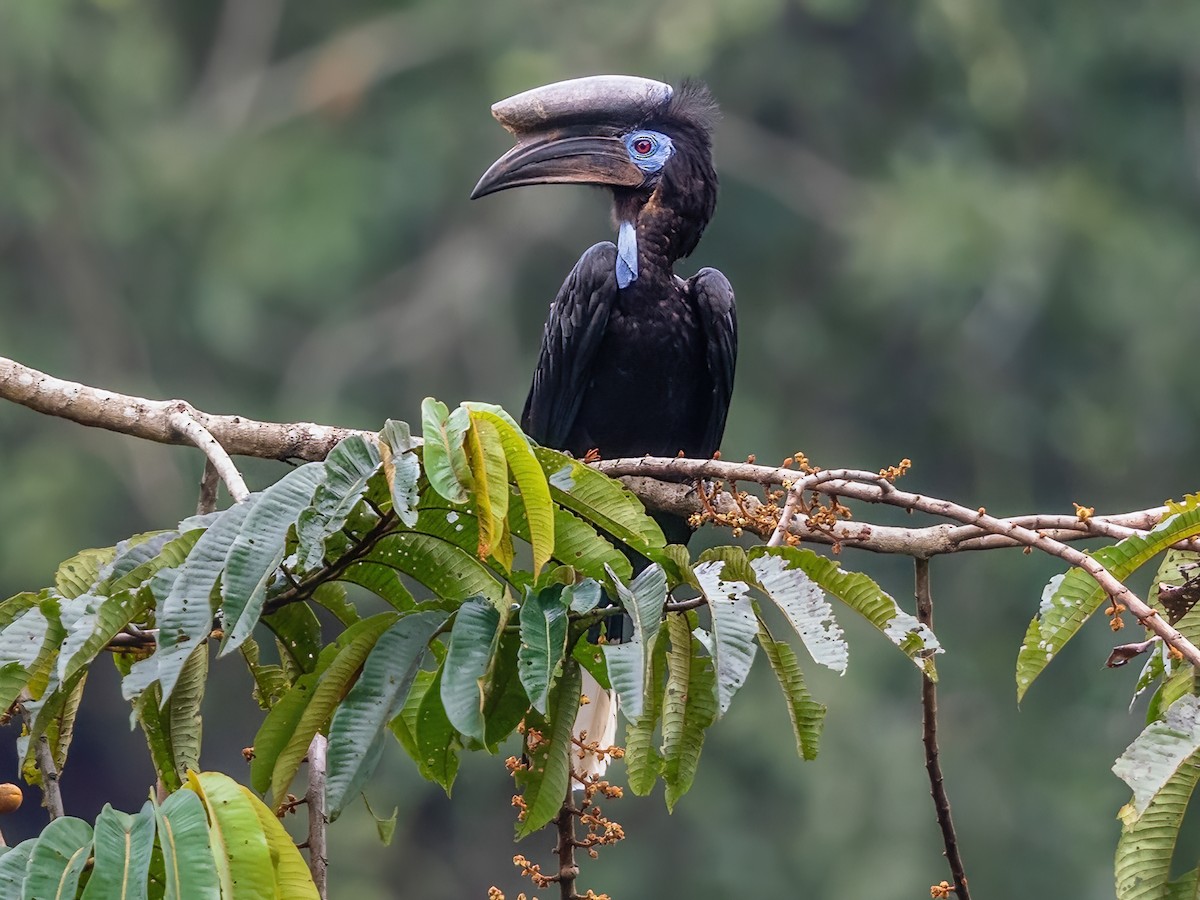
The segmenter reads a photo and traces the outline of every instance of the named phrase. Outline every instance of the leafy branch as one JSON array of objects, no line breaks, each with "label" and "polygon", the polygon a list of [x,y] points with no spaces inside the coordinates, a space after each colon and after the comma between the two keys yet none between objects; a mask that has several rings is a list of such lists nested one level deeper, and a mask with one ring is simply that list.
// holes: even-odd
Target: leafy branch
[{"label": "leafy branch", "polygon": [[[206,847],[254,846],[211,872],[221,897],[237,897],[245,885],[290,896],[325,895],[324,831],[367,786],[389,734],[408,752],[421,774],[451,792],[462,751],[494,752],[519,731],[528,763],[510,762],[520,786],[518,839],[557,823],[559,872],[546,877],[531,863],[523,871],[576,897],[577,851],[616,841],[624,832],[588,804],[608,784],[573,757],[624,758],[632,792],[646,795],[661,777],[669,808],[687,793],[695,776],[707,731],[730,708],[761,649],[780,686],[800,757],[815,757],[826,708],[809,695],[794,642],[817,664],[843,673],[850,653],[834,604],[861,616],[919,669],[923,684],[927,768],[955,885],[934,886],[968,895],[937,758],[934,687],[941,645],[933,633],[927,559],[940,553],[1019,546],[1053,555],[1073,567],[1049,583],[1016,662],[1019,696],[1104,602],[1114,631],[1128,610],[1154,637],[1114,649],[1110,665],[1148,655],[1138,691],[1158,685],[1151,706],[1156,723],[1191,695],[1200,625],[1193,622],[1200,497],[1117,516],[1027,516],[1008,518],[897,488],[910,463],[874,471],[812,468],[801,456],[781,468],[729,461],[648,458],[584,463],[530,442],[507,412],[489,404],[424,402],[419,438],[403,422],[388,422],[378,434],[317,425],[269,423],[203,413],[180,401],[152,401],[71,384],[0,358],[0,396],[49,414],[151,440],[200,446],[206,457],[199,513],[170,528],[78,554],[60,565],[52,586],[0,602],[0,707],[20,700],[28,718],[21,753],[25,778],[50,794],[65,761],[86,675],[101,654],[111,653],[153,761],[165,806],[186,791],[240,814],[238,821],[208,817]],[[250,754],[250,790],[199,768],[200,709],[214,640],[218,659],[237,653],[250,671],[264,716]],[[914,617],[867,575],[847,570],[802,542],[904,554],[918,560],[918,614]],[[764,547],[713,547],[694,560],[684,546],[668,545],[647,507],[763,536]],[[627,718],[627,753],[577,733],[585,670],[602,690],[614,692]],[[950,520],[948,524],[909,530],[858,522],[847,503],[885,504]],[[263,490],[249,493],[230,455],[309,460]],[[309,864],[277,848],[280,813],[307,806]],[[1158,594],[1148,605],[1125,586],[1125,578],[1166,551]],[[1146,867],[1162,865],[1130,845],[1118,855],[1120,877],[1134,883]],[[174,852],[171,828],[157,826],[148,839],[150,865]],[[633,633],[619,644],[596,640],[617,614],[630,617]],[[288,792],[307,758],[309,787],[304,802]],[[1067,543],[1090,536],[1117,541],[1090,554]],[[1141,793],[1151,797],[1178,781],[1178,765]],[[235,503],[216,510],[217,481],[225,483]],[[88,839],[82,823],[64,826],[83,849]]]}]

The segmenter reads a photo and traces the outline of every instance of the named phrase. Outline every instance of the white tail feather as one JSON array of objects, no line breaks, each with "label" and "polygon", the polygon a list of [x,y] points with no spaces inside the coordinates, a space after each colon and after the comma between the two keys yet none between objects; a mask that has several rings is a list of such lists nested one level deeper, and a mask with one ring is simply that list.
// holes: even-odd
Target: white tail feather
[{"label": "white tail feather", "polygon": [[[591,701],[579,708],[572,732],[574,737],[587,743],[597,743],[602,750],[613,745],[616,735],[618,704],[615,694],[604,689],[585,668],[582,673],[582,694]],[[608,762],[607,758],[573,746],[572,751],[571,766],[574,771],[587,776],[598,777],[605,775]],[[573,780],[573,789],[582,791],[583,785],[577,780]]]}]

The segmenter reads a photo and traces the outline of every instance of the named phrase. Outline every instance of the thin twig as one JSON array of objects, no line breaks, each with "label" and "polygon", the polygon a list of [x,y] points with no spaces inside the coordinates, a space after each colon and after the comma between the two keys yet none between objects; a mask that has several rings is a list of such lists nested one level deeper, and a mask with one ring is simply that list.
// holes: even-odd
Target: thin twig
[{"label": "thin twig", "polygon": [[327,839],[328,819],[325,800],[327,742],[325,736],[319,733],[313,737],[308,749],[308,774],[309,784],[305,799],[308,815],[308,833],[307,844],[310,871],[321,900],[327,898]]},{"label": "thin twig", "polygon": [[[945,854],[954,882],[954,889],[958,900],[969,900],[969,893],[940,763],[939,749],[937,741],[937,715],[936,682],[925,673],[922,677],[923,739],[925,754],[925,762],[938,823],[942,833]],[[932,630],[933,626],[933,602],[930,583],[928,559],[915,559],[916,610],[918,620]]]},{"label": "thin twig", "polygon": [[217,505],[218,491],[220,480],[218,472],[211,459],[206,457],[205,464],[200,484],[200,490],[196,510],[196,515],[204,515],[215,511]]},{"label": "thin twig", "polygon": [[[59,773],[53,757],[48,735],[43,732],[35,743],[35,762],[41,777],[41,786],[43,793],[43,805],[47,810],[52,821],[65,815],[59,780]],[[33,718],[23,703],[31,698],[23,691],[19,705],[26,728],[31,731],[33,726]]]},{"label": "thin twig", "polygon": [[559,869],[557,879],[562,900],[576,900],[579,896],[574,888],[580,870],[575,860],[576,836],[575,828],[576,810],[573,804],[573,780],[569,780],[566,796],[556,819],[558,838],[555,850],[559,860]]},{"label": "thin twig", "polygon": [[168,419],[173,428],[186,437],[204,453],[208,463],[214,467],[235,501],[240,503],[247,498],[250,493],[241,475],[229,455],[208,430],[185,411],[177,410],[169,414]]}]

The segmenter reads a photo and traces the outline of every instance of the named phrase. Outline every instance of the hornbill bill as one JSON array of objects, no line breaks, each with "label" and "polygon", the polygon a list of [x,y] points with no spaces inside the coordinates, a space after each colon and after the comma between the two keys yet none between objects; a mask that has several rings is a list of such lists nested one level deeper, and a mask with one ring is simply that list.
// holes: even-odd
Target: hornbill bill
[{"label": "hornbill bill", "polygon": [[[522,428],[537,442],[581,457],[594,450],[606,458],[652,455],[709,458],[719,449],[733,386],[737,331],[733,290],[721,272],[705,267],[686,281],[673,273],[673,263],[691,253],[714,212],[718,183],[711,157],[711,131],[717,108],[705,86],[687,81],[677,90],[664,83],[631,76],[592,76],[535,88],[492,105],[493,117],[517,138],[517,145],[485,171],[471,198],[518,186],[557,182],[611,187],[617,241],[596,243],[581,256],[551,305],[533,383],[522,416]],[[669,541],[685,543],[692,531],[685,520],[674,516],[656,515]],[[592,738],[611,744],[616,706],[610,720],[592,731]],[[602,701],[583,709],[598,723],[611,713]]]}]

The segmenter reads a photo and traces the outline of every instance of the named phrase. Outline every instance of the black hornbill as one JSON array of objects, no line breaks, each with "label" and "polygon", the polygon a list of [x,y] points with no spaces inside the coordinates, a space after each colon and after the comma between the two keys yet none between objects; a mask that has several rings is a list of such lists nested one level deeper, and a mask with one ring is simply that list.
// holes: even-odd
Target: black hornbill
[{"label": "black hornbill", "polygon": [[[492,114],[519,142],[489,168],[471,194],[473,198],[516,186],[550,183],[576,183],[611,187],[618,240],[595,244],[584,253],[557,294],[545,326],[540,357],[522,417],[522,427],[536,442],[582,456],[593,450],[605,458],[651,455],[709,458],[719,449],[731,396],[736,356],[736,319],[733,290],[720,271],[706,267],[686,281],[673,274],[673,262],[691,253],[715,210],[718,182],[711,158],[711,130],[717,109],[706,87],[690,81],[677,90],[664,83],[628,76],[592,76],[535,88],[494,104]],[[658,516],[669,541],[686,542],[691,528],[679,517]]]},{"label": "black hornbill", "polygon": [[[737,327],[733,292],[725,276],[707,267],[686,281],[673,274],[673,263],[693,251],[715,208],[718,181],[711,159],[711,130],[717,109],[706,87],[692,81],[675,90],[669,84],[628,76],[594,76],[542,86],[494,104],[491,113],[519,142],[488,169],[472,192],[472,199],[507,188],[543,183],[576,183],[611,187],[618,242],[596,243],[581,256],[551,305],[535,375],[522,417],[522,428],[537,442],[582,457],[594,450],[606,458],[648,455],[709,458],[717,451],[723,434],[734,378]],[[585,672],[585,689],[594,703],[582,708],[573,729],[608,747],[615,737],[616,705]],[[668,541],[686,542],[692,531],[684,519],[657,515]],[[604,772],[605,759],[587,755],[581,767],[594,776]]]}]

